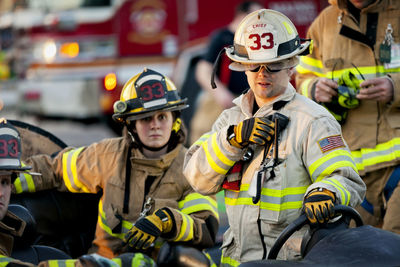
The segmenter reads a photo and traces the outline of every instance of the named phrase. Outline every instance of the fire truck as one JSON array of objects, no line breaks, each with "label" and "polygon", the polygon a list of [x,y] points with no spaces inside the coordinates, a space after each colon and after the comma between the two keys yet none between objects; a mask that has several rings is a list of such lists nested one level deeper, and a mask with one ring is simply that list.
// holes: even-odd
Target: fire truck
[{"label": "fire truck", "polygon": [[[24,64],[26,68],[17,85],[18,91],[18,112],[48,117],[84,120],[104,118],[108,121],[113,111],[113,104],[118,98],[123,85],[131,76],[142,71],[144,67],[151,68],[168,76],[174,80],[179,89],[193,91],[189,94],[192,104],[198,90],[190,74],[193,70],[193,66],[204,51],[209,35],[216,29],[229,23],[233,17],[235,7],[241,0],[77,0],[74,8],[70,7],[65,10],[44,9],[41,23],[37,23],[25,31],[24,37],[30,48],[24,52]],[[301,37],[304,37],[308,26],[326,4],[324,0],[306,0],[302,1],[286,0],[259,1],[266,7],[280,11],[288,16],[295,24]],[[184,89],[189,84],[190,89]]]}]

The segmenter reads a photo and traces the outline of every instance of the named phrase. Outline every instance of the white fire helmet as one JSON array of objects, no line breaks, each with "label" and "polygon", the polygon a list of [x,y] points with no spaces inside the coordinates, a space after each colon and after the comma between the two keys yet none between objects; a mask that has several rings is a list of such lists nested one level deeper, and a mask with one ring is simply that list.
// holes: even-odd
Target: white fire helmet
[{"label": "white fire helmet", "polygon": [[252,68],[251,65],[264,63],[273,69],[280,69],[294,67],[298,62],[298,55],[305,55],[309,53],[310,45],[310,40],[306,40],[303,44],[294,25],[289,18],[277,11],[266,9],[260,9],[249,14],[243,19],[235,33],[234,40],[234,44],[226,49],[227,56],[233,61],[228,68],[237,71],[244,71]]}]

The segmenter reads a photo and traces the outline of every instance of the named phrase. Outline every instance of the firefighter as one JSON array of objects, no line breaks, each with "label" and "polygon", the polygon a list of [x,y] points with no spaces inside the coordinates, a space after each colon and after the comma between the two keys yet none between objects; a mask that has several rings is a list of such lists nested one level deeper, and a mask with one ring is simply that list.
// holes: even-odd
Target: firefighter
[{"label": "firefighter", "polygon": [[[354,206],[360,203],[364,196],[365,186],[357,172],[357,168],[348,148],[342,137],[340,126],[331,114],[319,105],[298,94],[289,81],[300,54],[306,54],[309,50],[310,41],[301,40],[293,23],[281,13],[273,10],[261,9],[250,14],[244,18],[235,33],[234,44],[226,49],[227,56],[233,61],[229,67],[237,71],[244,71],[250,86],[249,90],[234,100],[235,106],[224,111],[213,125],[212,130],[204,135],[190,147],[186,155],[184,167],[184,174],[195,190],[205,195],[209,195],[224,190],[226,207],[229,221],[229,228],[224,235],[221,262],[223,266],[236,266],[243,262],[265,259],[276,238],[285,227],[296,219],[303,209],[312,225],[326,224],[334,215],[334,204],[340,204]],[[278,255],[279,259],[295,260],[300,258],[299,241],[305,230],[303,229],[292,236]]]},{"label": "firefighter", "polygon": [[181,99],[173,82],[162,74],[146,68],[142,72],[132,77],[123,87],[120,98],[114,105],[114,119],[127,127],[127,131],[122,137],[108,139],[80,148],[66,148],[53,158],[46,155],[33,156],[26,162],[43,175],[34,179],[28,175],[15,181],[16,192],[34,192],[51,188],[78,193],[96,193],[102,190],[102,194],[98,208],[98,218],[94,240],[89,252],[111,258],[127,250],[143,251],[155,258],[162,240],[192,245],[200,248],[213,247],[218,226],[218,213],[215,197],[203,196],[194,192],[182,174],[183,161],[186,149],[182,144],[186,135],[180,117],[180,111],[187,107],[185,99]]},{"label": "firefighter", "polygon": [[13,184],[12,183],[20,173],[26,173],[31,167],[23,166],[20,159],[21,155],[21,145],[19,132],[3,118],[0,121],[0,241],[0,263],[3,267],[9,263],[17,264],[20,266],[34,266],[27,263],[23,263],[17,260],[10,258],[12,252],[14,241],[14,237],[21,237],[26,226],[26,222],[8,210],[11,194]]},{"label": "firefighter", "polygon": [[[316,19],[309,28],[308,36],[315,40],[315,51],[306,57],[301,57],[297,69],[296,82],[298,89],[302,94],[327,107],[342,124],[343,135],[351,150],[360,174],[367,186],[366,197],[357,209],[360,213],[365,223],[400,234],[400,155],[399,151],[400,137],[400,35],[400,1],[382,0],[337,0],[332,2]],[[357,105],[344,105],[339,102],[340,97],[350,99]],[[353,73],[354,81],[347,82],[342,77],[349,72]],[[343,95],[342,89],[347,87],[353,93]]]}]

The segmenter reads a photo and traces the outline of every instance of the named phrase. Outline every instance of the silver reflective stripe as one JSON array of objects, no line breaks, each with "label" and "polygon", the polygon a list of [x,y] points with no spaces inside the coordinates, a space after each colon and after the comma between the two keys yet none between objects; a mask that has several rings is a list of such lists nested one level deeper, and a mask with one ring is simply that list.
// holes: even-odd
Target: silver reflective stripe
[{"label": "silver reflective stripe", "polygon": [[21,172],[19,176],[21,184],[22,190],[22,192],[29,192],[29,190],[27,180],[25,174]]},{"label": "silver reflective stripe", "polygon": [[187,224],[186,223],[186,228],[184,234],[180,239],[181,240],[186,240],[188,238],[191,228],[191,223],[190,219],[192,219],[187,215],[183,213],[179,213],[183,216],[184,216],[184,220],[186,220]]},{"label": "silver reflective stripe", "polygon": [[312,174],[312,179],[314,183],[322,173],[330,166],[337,162],[342,161],[353,161],[349,156],[341,155],[333,157],[332,158],[326,161],[315,169],[315,170]]}]

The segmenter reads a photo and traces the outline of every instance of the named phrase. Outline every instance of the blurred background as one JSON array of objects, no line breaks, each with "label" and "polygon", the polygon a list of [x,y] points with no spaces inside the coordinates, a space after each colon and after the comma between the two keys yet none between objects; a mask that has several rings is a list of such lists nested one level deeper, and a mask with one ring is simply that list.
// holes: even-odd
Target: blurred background
[{"label": "blurred background", "polygon": [[[194,78],[193,72],[197,62],[204,52],[211,33],[218,28],[228,24],[234,16],[234,8],[242,0],[71,0],[65,1],[43,0],[0,0],[0,96],[3,108],[0,112],[2,117],[21,120],[33,124],[53,133],[69,145],[77,146],[86,145],[104,138],[118,135],[121,129],[112,122],[113,103],[118,99],[123,85],[132,76],[142,71],[144,67],[151,68],[168,76],[175,82],[183,97],[187,97],[191,108],[182,111],[184,121],[187,126],[195,110],[197,96],[201,90]],[[288,16],[297,27],[300,37],[305,37],[307,28],[322,9],[328,4],[326,0],[259,0],[264,7],[277,10]]]}]

